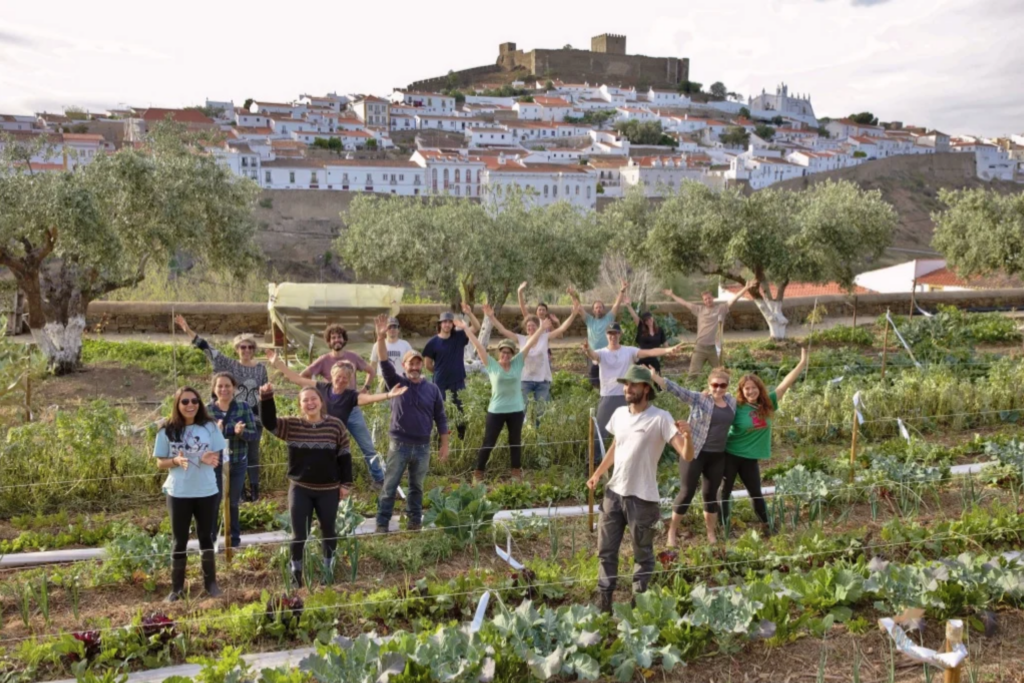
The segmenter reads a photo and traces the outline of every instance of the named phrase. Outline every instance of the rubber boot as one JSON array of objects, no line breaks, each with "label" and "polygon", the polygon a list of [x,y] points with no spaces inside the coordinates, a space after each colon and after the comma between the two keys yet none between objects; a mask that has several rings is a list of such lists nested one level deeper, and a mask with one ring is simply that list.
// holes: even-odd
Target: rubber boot
[{"label": "rubber boot", "polygon": [[611,614],[613,610],[613,593],[609,592],[601,592],[599,595],[599,608],[602,613]]},{"label": "rubber boot", "polygon": [[294,588],[301,588],[303,585],[303,569],[301,561],[292,561],[291,564],[292,582]]},{"label": "rubber boot", "polygon": [[187,557],[175,558],[172,561],[171,577],[172,585],[171,592],[164,601],[168,603],[174,602],[180,599],[184,590],[186,571]]},{"label": "rubber boot", "polygon": [[217,584],[216,577],[216,555],[211,551],[206,551],[202,553],[202,568],[204,579],[204,587],[207,594],[211,597],[216,598],[224,594]]}]

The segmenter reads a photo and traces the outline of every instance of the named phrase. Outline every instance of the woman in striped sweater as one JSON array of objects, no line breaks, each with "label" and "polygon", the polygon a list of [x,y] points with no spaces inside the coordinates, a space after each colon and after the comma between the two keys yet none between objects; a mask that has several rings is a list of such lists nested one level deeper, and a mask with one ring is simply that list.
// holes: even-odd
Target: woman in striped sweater
[{"label": "woman in striped sweater", "polygon": [[352,481],[352,464],[348,433],[343,423],[336,418],[327,415],[320,393],[310,386],[299,391],[299,403],[302,415],[298,417],[277,417],[272,385],[268,383],[260,388],[262,419],[267,431],[286,442],[288,451],[289,507],[293,536],[290,546],[292,575],[296,586],[302,586],[302,557],[314,514],[319,522],[323,543],[323,555],[332,571],[337,539],[335,522],[340,498],[347,497]]}]

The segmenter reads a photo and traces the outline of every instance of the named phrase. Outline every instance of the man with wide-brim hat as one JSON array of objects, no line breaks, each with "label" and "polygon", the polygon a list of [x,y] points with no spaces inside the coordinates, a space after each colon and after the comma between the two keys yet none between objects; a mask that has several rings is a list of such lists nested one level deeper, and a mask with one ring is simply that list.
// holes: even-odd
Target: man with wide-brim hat
[{"label": "man with wide-brim hat", "polygon": [[621,346],[622,328],[617,322],[611,322],[605,330],[606,346],[596,350],[591,347],[588,340],[582,343],[583,352],[599,367],[600,395],[597,411],[597,417],[602,443],[607,443],[609,435],[605,428],[611,416],[617,409],[627,404],[622,386],[618,381],[630,366],[645,358],[660,357],[678,352],[682,345],[642,350],[633,346]]},{"label": "man with wide-brim hat", "polygon": [[610,614],[618,576],[619,550],[626,528],[630,531],[634,555],[633,594],[645,592],[655,567],[654,544],[655,528],[661,517],[657,475],[657,467],[665,445],[670,443],[682,459],[692,460],[693,452],[689,437],[689,425],[684,421],[675,421],[668,412],[651,404],[658,390],[650,369],[640,365],[632,365],[615,382],[623,387],[626,406],[617,409],[605,427],[614,439],[604,459],[586,485],[593,490],[606,471],[614,467],[613,473],[605,488],[601,508],[598,543],[599,567],[598,585],[601,609]]}]

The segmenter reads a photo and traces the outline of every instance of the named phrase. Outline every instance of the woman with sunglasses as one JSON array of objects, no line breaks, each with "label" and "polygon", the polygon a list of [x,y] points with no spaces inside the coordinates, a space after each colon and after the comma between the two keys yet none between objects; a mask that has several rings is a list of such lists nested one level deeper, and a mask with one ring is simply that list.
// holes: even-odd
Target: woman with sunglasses
[{"label": "woman with sunglasses", "polygon": [[757,375],[747,374],[738,381],[738,405],[735,418],[730,429],[727,441],[721,497],[723,519],[727,519],[730,512],[730,498],[737,474],[747,490],[755,512],[761,522],[765,535],[770,534],[767,511],[761,488],[760,461],[770,459],[773,416],[784,396],[795,383],[807,365],[809,358],[807,348],[802,348],[800,362],[774,390],[769,390]]},{"label": "woman with sunglasses", "polygon": [[702,493],[706,534],[710,543],[717,543],[716,529],[720,510],[718,492],[722,480],[725,463],[726,442],[736,414],[737,400],[727,392],[730,376],[724,368],[719,367],[712,370],[708,379],[708,387],[702,392],[689,390],[655,373],[654,378],[661,388],[691,407],[689,419],[694,450],[698,455],[691,461],[679,460],[680,490],[673,502],[673,512],[666,543],[670,547],[676,547],[680,525],[693,500],[699,485]]},{"label": "woman with sunglasses", "polygon": [[182,387],[175,393],[170,416],[156,435],[154,453],[159,468],[169,472],[163,487],[170,517],[173,542],[171,579],[172,589],[165,601],[174,602],[180,598],[184,590],[186,567],[186,551],[191,523],[195,521],[200,549],[205,591],[212,597],[223,595],[216,582],[216,563],[213,545],[213,536],[217,513],[218,490],[214,472],[226,443],[216,422],[211,419],[202,403],[198,392],[190,387]]},{"label": "woman with sunglasses", "polygon": [[[482,482],[490,455],[503,428],[507,427],[512,479],[521,480],[522,429],[525,417],[525,403],[521,385],[526,356],[536,345],[543,332],[539,325],[517,354],[515,342],[504,338],[498,345],[498,360],[493,359],[465,321],[455,320],[455,327],[463,330],[477,352],[491,383],[491,397],[486,414],[484,441],[477,455],[476,469],[473,474],[474,483]],[[489,306],[484,309],[488,316],[493,317],[493,310]]]},{"label": "woman with sunglasses", "polygon": [[258,362],[255,355],[257,346],[255,338],[252,334],[240,334],[233,339],[233,346],[239,358],[236,360],[221,353],[190,328],[183,316],[178,315],[174,318],[176,323],[191,339],[191,343],[204,352],[209,359],[215,373],[229,372],[236,380],[236,399],[248,404],[254,411],[256,434],[255,438],[248,442],[247,463],[247,473],[249,485],[249,492],[245,499],[253,501],[258,500],[260,488],[260,443],[263,430],[259,408],[260,403],[259,388],[270,381],[266,367]]},{"label": "woman with sunglasses", "polygon": [[260,388],[262,416],[266,430],[287,444],[289,489],[288,503],[292,529],[292,539],[290,546],[292,578],[296,587],[302,587],[304,547],[315,515],[321,529],[323,554],[328,567],[328,575],[333,574],[335,549],[337,545],[336,520],[340,499],[348,496],[353,481],[352,464],[348,433],[342,421],[327,414],[322,396],[315,386],[300,389],[298,399],[301,412],[300,417],[277,417],[273,385],[267,384]]}]

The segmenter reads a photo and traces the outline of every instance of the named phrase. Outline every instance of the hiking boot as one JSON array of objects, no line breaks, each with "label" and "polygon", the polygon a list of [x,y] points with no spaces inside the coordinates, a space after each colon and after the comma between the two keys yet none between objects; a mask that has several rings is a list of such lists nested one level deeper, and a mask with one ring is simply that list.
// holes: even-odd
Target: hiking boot
[{"label": "hiking boot", "polygon": [[485,479],[485,471],[481,470],[474,470],[472,477],[473,483],[475,485],[479,484],[484,483]]},{"label": "hiking boot", "polygon": [[523,476],[522,469],[516,468],[510,469],[510,475],[512,480],[518,482],[523,482]]},{"label": "hiking boot", "polygon": [[389,527],[385,525],[377,525],[375,529],[375,534],[385,534],[389,533]]},{"label": "hiking boot", "polygon": [[599,600],[598,604],[599,608],[602,613],[611,614],[613,610],[613,593],[609,592],[601,592],[599,595]]},{"label": "hiking boot", "polygon": [[369,485],[371,490],[378,493],[382,492],[383,486],[383,480],[379,481],[375,480],[371,480]]},{"label": "hiking boot", "polygon": [[422,522],[409,522],[407,525],[406,530],[412,532],[418,532],[422,530]]},{"label": "hiking boot", "polygon": [[170,594],[165,598],[165,602],[170,603],[174,602],[180,599],[184,590],[186,570],[187,558],[183,557],[180,558],[172,558],[172,568],[171,572],[172,588]]},{"label": "hiking boot", "polygon": [[301,561],[291,561],[291,572],[292,584],[294,588],[301,588],[303,585],[303,567]]},{"label": "hiking boot", "polygon": [[760,526],[760,532],[763,538],[767,539],[773,535],[771,527],[768,523],[762,523]]},{"label": "hiking boot", "polygon": [[202,560],[201,564],[204,578],[204,587],[207,594],[211,597],[217,598],[224,594],[219,588],[216,581],[216,557],[212,551],[207,551],[202,553]]}]

